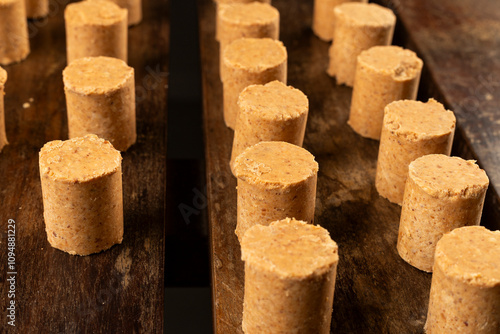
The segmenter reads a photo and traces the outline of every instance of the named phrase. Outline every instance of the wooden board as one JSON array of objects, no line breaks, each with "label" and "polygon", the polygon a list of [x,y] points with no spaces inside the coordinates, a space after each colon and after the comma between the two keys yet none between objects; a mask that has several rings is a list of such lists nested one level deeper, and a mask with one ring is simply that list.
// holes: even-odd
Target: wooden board
[{"label": "wooden board", "polygon": [[[328,44],[319,40],[311,33],[312,2],[277,0],[272,2],[281,13],[281,38],[288,50],[288,83],[304,92],[310,100],[310,110],[304,145],[316,158],[320,166],[316,207],[315,223],[327,228],[341,250],[333,309],[331,333],[422,333],[426,315],[431,276],[408,265],[397,254],[396,246],[400,207],[378,196],[374,184],[378,142],[362,138],[354,133],[346,123],[352,90],[344,86],[338,86],[326,73]],[[212,265],[212,277],[215,333],[241,333],[241,324],[244,278],[239,244],[234,233],[236,222],[236,180],[232,175],[228,165],[231,149],[233,132],[224,126],[222,110],[222,89],[218,74],[218,45],[214,38],[215,7],[210,0],[199,0],[200,37],[204,104],[204,117]],[[428,83],[423,80],[421,89],[429,92]]]},{"label": "wooden board", "polygon": [[[41,333],[160,333],[163,328],[163,286],[165,179],[166,82],[169,30],[167,0],[144,1],[144,21],[129,30],[129,64],[135,68],[138,142],[123,154],[123,179],[125,226],[123,243],[99,254],[85,257],[73,256],[50,247],[46,239],[42,214],[43,210],[38,165],[38,152],[47,141],[67,138],[67,122],[62,77],[61,73],[66,64],[63,12],[66,0],[53,5],[49,20],[30,21],[31,53],[26,61],[6,67],[9,78],[6,85],[5,105],[7,134],[10,144],[0,153],[0,246],[0,301],[2,318],[0,328],[9,332],[26,333],[36,331]],[[7,325],[6,309],[9,302],[7,276],[7,219],[15,219],[16,233],[15,264],[16,277],[15,294],[16,313],[15,328]],[[32,98],[31,106],[22,108]]]},{"label": "wooden board", "polygon": [[453,109],[457,116],[459,125],[472,149],[486,169],[494,187],[498,190],[500,186],[500,152],[497,148],[500,141],[500,116],[497,111],[500,100],[500,80],[498,76],[500,69],[500,2],[485,0],[426,1],[418,0],[384,0],[383,3],[395,9],[412,42],[424,59],[434,82],[438,83],[437,87],[448,105]]},{"label": "wooden board", "polygon": [[484,214],[488,217],[484,224],[493,229],[500,229],[500,217],[498,208],[500,208],[500,149],[500,116],[498,109],[500,102],[500,35],[500,2],[487,0],[448,0],[444,1],[420,0],[378,0],[376,1],[395,10],[398,16],[399,28],[399,35],[403,37],[405,45],[415,49],[424,60],[424,77],[427,93],[443,102],[456,113],[458,126],[454,148],[454,154],[477,160],[480,166],[486,170],[490,179],[490,185],[485,204]]}]

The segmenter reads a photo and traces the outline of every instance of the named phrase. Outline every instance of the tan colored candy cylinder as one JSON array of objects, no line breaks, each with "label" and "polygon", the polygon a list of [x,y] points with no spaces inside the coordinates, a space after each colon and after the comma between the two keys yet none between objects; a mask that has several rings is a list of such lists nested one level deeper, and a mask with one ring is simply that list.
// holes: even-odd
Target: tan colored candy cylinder
[{"label": "tan colored candy cylinder", "polygon": [[5,147],[8,143],[8,141],[6,135],[5,121],[4,108],[4,90],[5,84],[7,80],[7,73],[4,69],[0,67],[0,152],[2,151],[3,147]]},{"label": "tan colored candy cylinder", "polygon": [[65,141],[53,141],[44,145],[40,152],[40,171],[42,188],[45,224],[48,240],[52,247],[59,249],[74,255],[87,255],[105,250],[116,244],[121,243],[123,238],[123,212],[121,158],[120,153],[112,147],[110,143],[92,134],[84,137],[76,138]]},{"label": "tan colored candy cylinder", "polygon": [[348,123],[355,132],[364,137],[379,140],[381,133],[385,107],[391,102],[401,100],[416,100],[417,92],[423,63],[414,52],[395,46],[378,46],[362,52],[358,58]]},{"label": "tan colored candy cylinder", "polygon": [[267,38],[260,39],[256,38],[242,38],[233,42],[225,48],[223,58],[223,67],[222,72],[224,119],[227,126],[233,129],[235,128],[237,117],[239,110],[237,103],[239,95],[247,86],[254,84],[264,84],[276,80],[286,83],[287,77],[287,53],[286,49],[281,41],[274,40]]},{"label": "tan colored candy cylinder", "polygon": [[[128,10],[128,25],[131,26],[136,25],[140,23],[142,19],[142,0],[107,0],[116,4],[120,7]],[[92,1],[94,0],[89,0]]]},{"label": "tan colored candy cylinder", "polygon": [[214,0],[216,8],[215,11],[215,17],[216,15],[215,22],[215,39],[220,42],[220,33],[219,28],[220,24],[219,19],[219,10],[223,8],[224,6],[234,4],[246,4],[254,2],[258,2],[262,3],[271,4],[271,0]]},{"label": "tan colored candy cylinder", "polygon": [[49,1],[47,0],[25,0],[27,18],[40,18],[45,17],[48,15],[49,11]]},{"label": "tan colored candy cylinder", "polygon": [[7,65],[24,60],[30,52],[28,30],[26,17],[25,0],[0,0],[0,65]]},{"label": "tan colored candy cylinder", "polygon": [[268,226],[255,225],[245,233],[242,243],[242,259],[245,263],[245,285],[242,329],[246,334],[270,333],[277,334],[288,334],[292,333],[311,334],[330,333],[330,327],[338,258],[338,247],[324,228],[289,218],[273,222]]},{"label": "tan colored candy cylinder", "polygon": [[274,81],[264,85],[252,85],[245,88],[239,97],[238,104],[239,108],[238,119],[236,124],[230,166],[233,171],[234,161],[238,155],[242,153],[245,149],[263,141],[284,141],[298,146],[302,146],[307,120],[309,103],[307,98],[301,91],[290,86],[287,86],[279,81]]},{"label": "tan colored candy cylinder", "polygon": [[421,270],[431,272],[434,261],[434,254],[436,245],[442,235],[462,226],[479,225],[481,217],[485,195],[489,182],[485,172],[478,167],[473,161],[467,161],[457,157],[449,157],[445,155],[428,155],[419,158],[410,164],[403,203],[398,238],[397,248],[400,255],[406,262]]},{"label": "tan colored candy cylinder", "polygon": [[345,84],[352,87],[354,83],[357,59],[358,55],[363,51],[378,45],[390,45],[392,41],[396,18],[391,10],[376,4],[369,4],[353,2],[348,2],[334,8],[335,24],[334,41],[329,50],[329,55],[330,59],[327,73],[331,76],[336,77],[337,84]]},{"label": "tan colored candy cylinder", "polygon": [[237,189],[237,227],[235,231],[240,241],[247,229],[256,224],[268,225],[272,221],[290,217],[312,223],[314,219],[318,165],[313,155],[303,148],[284,142],[261,142],[245,150],[234,161],[234,174],[238,178]]},{"label": "tan colored candy cylinder", "polygon": [[333,39],[333,35],[335,19],[333,10],[337,6],[344,3],[349,2],[360,2],[367,3],[369,0],[315,0],[314,3],[313,20],[312,29],[316,36],[325,41],[330,41]]},{"label": "tan colored candy cylinder", "polygon": [[253,2],[251,3],[242,3],[222,6],[218,12],[220,51],[220,62],[221,76],[222,78],[223,60],[223,51],[227,45],[240,38],[264,38],[279,39],[279,13],[277,9],[266,3]]},{"label": "tan colored candy cylinder", "polygon": [[69,138],[79,137],[92,133],[111,142],[115,148],[121,151],[127,150],[136,140],[135,90],[134,81],[134,70],[121,60],[108,57],[89,57],[75,60],[63,71],[68,119]]},{"label": "tan colored candy cylinder", "polygon": [[85,1],[69,4],[65,10],[65,20],[68,64],[78,58],[104,56],[117,58],[127,62],[127,10],[121,8],[112,2],[105,0],[95,0],[91,1]]},{"label": "tan colored candy cylinder", "polygon": [[426,103],[409,100],[395,101],[386,106],[378,157],[375,183],[378,193],[393,203],[402,204],[409,163],[420,157],[429,154],[441,154],[450,155],[454,135],[456,120],[453,112],[447,110],[437,101],[431,99]]},{"label": "tan colored candy cylinder", "polygon": [[483,227],[474,226],[459,228],[444,236],[438,243],[436,248],[434,270],[431,286],[430,299],[425,330],[427,334],[498,334],[500,329],[500,265],[500,231],[491,232]]}]

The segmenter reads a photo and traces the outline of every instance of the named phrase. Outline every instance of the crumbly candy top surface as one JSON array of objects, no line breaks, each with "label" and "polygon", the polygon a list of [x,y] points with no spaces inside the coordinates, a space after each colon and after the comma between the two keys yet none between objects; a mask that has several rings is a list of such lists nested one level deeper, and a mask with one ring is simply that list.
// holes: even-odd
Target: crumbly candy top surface
[{"label": "crumbly candy top surface", "polygon": [[0,0],[0,6],[9,6],[18,1],[19,0]]},{"label": "crumbly candy top surface", "polygon": [[384,126],[392,132],[412,137],[416,140],[439,136],[448,135],[454,132],[456,121],[454,114],[450,111],[445,109],[443,105],[431,98],[427,103],[410,100],[402,100],[393,102],[386,106],[384,117]]},{"label": "crumbly candy top surface", "polygon": [[396,17],[393,12],[389,9],[373,3],[350,2],[346,2],[335,7],[334,10],[335,16],[345,16],[348,20],[357,25],[365,26],[389,26],[394,25],[396,21]]},{"label": "crumbly candy top surface", "polygon": [[247,230],[242,240],[242,259],[252,265],[257,266],[265,270],[274,272],[281,276],[291,278],[301,278],[313,275],[319,275],[329,270],[333,264],[338,263],[338,246],[331,238],[328,231],[319,226],[293,219],[287,218],[283,220],[272,222],[269,226],[255,225]]},{"label": "crumbly candy top surface", "polygon": [[65,141],[57,140],[46,143],[42,148],[39,154],[40,173],[54,180],[72,183],[85,182],[116,172],[121,165],[121,157],[120,152],[115,149],[110,142],[100,138],[95,135],[91,134],[83,137],[73,138]]},{"label": "crumbly candy top surface", "polygon": [[127,21],[127,9],[121,8],[113,2],[105,0],[96,0],[92,1],[84,1],[68,4],[65,10],[65,20],[77,25],[83,25],[87,24],[94,25],[110,25],[123,20]]},{"label": "crumbly candy top surface", "polygon": [[278,10],[269,4],[258,2],[253,2],[249,3],[241,3],[225,5],[221,6],[219,14],[222,20],[236,23],[244,25],[259,24],[266,24],[274,21],[279,18],[279,14]]},{"label": "crumbly candy top surface", "polygon": [[298,146],[284,142],[261,142],[253,146],[248,148],[235,159],[234,168],[236,177],[249,183],[254,184],[265,184],[270,187],[283,188],[303,181],[315,175],[318,171],[318,163],[314,160],[314,156],[306,150]]},{"label": "crumbly candy top surface", "polygon": [[64,69],[63,74],[64,83],[66,88],[83,94],[101,94],[116,90],[124,86],[128,79],[134,76],[134,69],[130,67],[122,60],[116,58],[102,57],[91,57],[81,58],[74,61]]},{"label": "crumbly candy top surface", "polygon": [[247,70],[251,72],[257,71],[261,71],[278,66],[287,60],[287,54],[286,49],[281,41],[274,40],[269,38],[242,38],[234,41],[226,47],[223,53],[224,63],[229,67]]},{"label": "crumbly candy top surface", "polygon": [[251,113],[259,116],[260,118],[278,120],[287,120],[296,118],[307,112],[309,103],[306,95],[299,90],[286,85],[279,81],[273,81],[264,85],[253,85],[249,86],[243,90],[239,97],[238,104],[241,111]]},{"label": "crumbly candy top surface", "polygon": [[480,169],[474,160],[465,160],[459,157],[451,157],[440,154],[434,154],[421,157],[412,162],[409,166],[409,177],[420,187],[432,196],[440,197],[445,196],[451,196],[470,197],[479,196],[488,186],[489,180],[484,170]]},{"label": "crumbly candy top surface", "polygon": [[491,287],[500,285],[500,231],[491,231],[481,226],[469,226],[456,229],[449,233],[444,235],[437,244],[436,251],[436,259],[435,266],[439,265],[446,275],[468,282],[470,284]]},{"label": "crumbly candy top surface", "polygon": [[423,66],[422,60],[412,51],[396,46],[376,46],[360,53],[358,57],[358,61],[361,65],[369,67],[377,72],[385,73],[392,76],[397,81],[405,81],[415,78],[420,73]]}]

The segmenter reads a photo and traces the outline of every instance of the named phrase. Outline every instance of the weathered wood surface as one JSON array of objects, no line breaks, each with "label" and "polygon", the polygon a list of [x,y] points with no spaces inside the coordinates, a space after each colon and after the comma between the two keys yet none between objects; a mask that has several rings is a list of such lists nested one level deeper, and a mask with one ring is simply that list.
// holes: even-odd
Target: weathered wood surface
[{"label": "weathered wood surface", "polygon": [[416,49],[425,62],[431,94],[437,97],[456,113],[458,125],[454,153],[463,157],[475,159],[487,172],[490,179],[490,186],[485,205],[485,214],[493,221],[484,223],[491,228],[500,228],[499,202],[500,186],[500,130],[500,54],[500,2],[488,0],[448,0],[444,1],[418,0],[378,0],[377,2],[396,10],[401,28],[399,33],[405,35],[406,43]]},{"label": "weathered wood surface", "polygon": [[497,167],[500,163],[500,115],[499,111],[500,97],[500,7],[499,1],[483,0],[426,1],[418,0],[385,0],[384,2],[395,9],[412,42],[424,59],[433,79],[446,102],[456,113],[460,127],[471,147],[488,173],[494,187],[498,189],[500,185],[500,171]]},{"label": "weathered wood surface", "polygon": [[[43,209],[38,167],[38,152],[47,140],[67,139],[67,120],[61,71],[66,66],[63,11],[67,1],[55,1],[49,19],[42,21],[30,21],[31,43],[32,52],[26,61],[6,67],[9,77],[6,87],[5,105],[7,133],[10,144],[0,154],[0,253],[0,295],[1,315],[0,332],[35,333],[160,333],[163,328],[163,283],[166,154],[165,150],[167,66],[169,29],[167,0],[144,1],[144,21],[129,30],[129,64],[135,68],[137,103],[137,122],[138,142],[123,154],[123,178],[125,227],[123,243],[99,254],[85,257],[72,256],[49,246],[46,237],[42,213]],[[14,219],[16,223],[16,328],[8,327],[6,314],[7,302],[7,219]],[[34,98],[29,108],[23,108],[23,103],[28,102],[30,98]]]},{"label": "weathered wood surface", "polygon": [[[400,207],[379,197],[374,186],[378,142],[361,138],[346,125],[352,89],[335,85],[335,81],[326,75],[328,44],[321,41],[311,33],[312,2],[276,0],[272,2],[281,13],[281,39],[287,48],[289,57],[289,84],[302,90],[310,100],[310,111],[304,146],[315,156],[320,166],[316,207],[315,223],[327,228],[339,246],[340,255],[331,331],[337,333],[422,333],[427,309],[431,275],[422,272],[405,263],[397,253],[396,246]],[[233,132],[224,126],[222,111],[222,89],[218,74],[218,45],[214,38],[215,7],[210,0],[199,0],[200,33],[206,150],[212,266],[212,278],[215,328],[217,333],[241,333],[241,317],[244,282],[243,264],[240,258],[240,247],[234,232],[236,224],[236,179],[230,174],[229,163]],[[456,146],[462,148],[468,145],[459,141],[463,136],[458,136]],[[428,84],[424,78],[421,89],[428,91]]]}]

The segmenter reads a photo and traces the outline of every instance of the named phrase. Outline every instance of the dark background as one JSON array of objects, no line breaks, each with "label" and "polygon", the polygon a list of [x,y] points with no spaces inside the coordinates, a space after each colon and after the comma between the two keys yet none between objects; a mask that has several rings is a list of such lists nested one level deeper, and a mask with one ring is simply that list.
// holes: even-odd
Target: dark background
[{"label": "dark background", "polygon": [[198,34],[198,24],[196,0],[171,0],[170,19],[171,26],[169,67],[167,146],[167,185],[165,257],[165,333],[212,333],[212,317],[208,229],[206,205],[206,191],[202,118],[201,79]]}]

